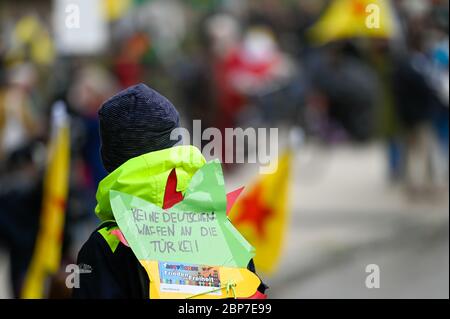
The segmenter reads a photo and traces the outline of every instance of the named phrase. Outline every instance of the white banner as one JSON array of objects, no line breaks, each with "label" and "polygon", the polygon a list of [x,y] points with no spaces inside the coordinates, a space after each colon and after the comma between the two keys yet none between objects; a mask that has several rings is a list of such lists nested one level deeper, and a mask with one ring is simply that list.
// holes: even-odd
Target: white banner
[{"label": "white banner", "polygon": [[106,48],[108,41],[108,26],[103,10],[101,0],[53,0],[53,19],[55,34],[55,41],[56,47],[59,53],[67,55],[94,54],[100,53]]}]

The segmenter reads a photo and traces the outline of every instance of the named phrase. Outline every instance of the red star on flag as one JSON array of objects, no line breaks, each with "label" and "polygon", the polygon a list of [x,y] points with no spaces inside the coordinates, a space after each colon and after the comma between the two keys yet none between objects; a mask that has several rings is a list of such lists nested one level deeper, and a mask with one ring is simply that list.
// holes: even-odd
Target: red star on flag
[{"label": "red star on flag", "polygon": [[234,224],[248,223],[253,225],[259,238],[264,239],[266,235],[265,228],[266,222],[267,224],[267,219],[273,215],[273,212],[271,208],[267,206],[262,195],[262,188],[260,184],[258,184],[252,189],[253,190],[241,199],[241,212],[234,220]]}]

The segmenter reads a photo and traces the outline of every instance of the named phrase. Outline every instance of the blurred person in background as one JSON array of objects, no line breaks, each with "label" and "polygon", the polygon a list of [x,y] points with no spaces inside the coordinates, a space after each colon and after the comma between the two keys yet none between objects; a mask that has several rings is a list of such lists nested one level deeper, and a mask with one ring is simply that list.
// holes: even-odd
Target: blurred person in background
[{"label": "blurred person in background", "polygon": [[37,75],[33,65],[29,64],[21,64],[9,70],[7,78],[7,83],[4,88],[0,88],[0,161],[6,158],[17,149],[22,147],[38,136],[40,132],[39,127],[39,122],[33,108],[31,96],[31,91],[35,85],[37,80]]},{"label": "blurred person in background", "polygon": [[142,81],[144,77],[144,73],[143,58],[150,48],[149,36],[142,32],[137,32],[124,40],[119,49],[120,50],[119,54],[115,57],[114,66],[114,70],[119,82],[121,88],[125,88]]},{"label": "blurred person in background", "polygon": [[[266,91],[270,91],[284,80],[290,78],[295,68],[292,61],[281,51],[275,39],[275,35],[269,27],[264,25],[250,25],[241,37],[239,24],[230,16],[219,14],[211,17],[207,23],[208,32],[211,39],[211,48],[214,55],[213,59],[213,78],[215,82],[217,99],[219,107],[219,127],[235,127],[240,113],[250,104],[248,98]],[[272,105],[273,110],[280,106]]]},{"label": "blurred person in background", "polygon": [[[95,228],[98,221],[96,217],[92,212],[96,206],[95,195],[98,184],[107,174],[102,164],[100,153],[100,142],[98,115],[98,106],[116,91],[119,86],[115,78],[104,66],[94,63],[81,63],[73,75],[67,89],[67,99],[71,113],[71,137],[72,141],[71,154],[71,182],[68,206],[68,226],[66,230],[71,238],[70,245],[72,256],[76,255],[77,251],[91,231]],[[67,260],[73,262],[74,258]]]},{"label": "blurred person in background", "polygon": [[[434,40],[430,45],[431,71],[432,85],[434,86],[438,100],[437,106],[432,118],[433,127],[435,131],[438,141],[438,153],[436,157],[435,165],[438,167],[436,176],[438,184],[448,183],[448,176],[449,172],[448,168],[449,158],[449,45],[448,24],[448,16],[446,21],[444,17],[443,22],[437,24],[434,30],[435,35]],[[436,21],[442,21],[442,20],[436,17]]]},{"label": "blurred person in background", "polygon": [[[284,110],[282,105],[277,105],[264,96],[277,90],[295,75],[295,64],[279,47],[272,30],[266,25],[249,25],[242,34],[240,23],[232,16],[225,14],[217,14],[210,17],[206,22],[206,31],[209,37],[212,56],[212,67],[213,89],[217,105],[216,126],[220,129],[224,138],[225,128],[234,128],[238,126],[256,125],[250,121],[260,117],[268,123],[272,123]],[[234,157],[235,150],[225,150],[226,143],[222,141],[222,162],[224,162],[224,156],[225,152],[232,152]],[[224,168],[228,169],[231,167],[228,163],[224,163]],[[256,100],[260,101],[259,105],[252,105]]]},{"label": "blurred person in background", "polygon": [[7,70],[6,83],[0,89],[0,242],[10,254],[10,275],[14,296],[19,298],[22,283],[32,256],[38,228],[42,197],[42,183],[45,153],[41,139],[41,125],[32,107],[31,92],[36,84],[37,76],[33,64],[20,64]]},{"label": "blurred person in background", "polygon": [[[439,125],[441,129],[441,135],[448,135],[445,131],[445,126],[448,126],[448,100],[445,92],[442,88],[448,80],[448,73],[438,71],[440,67],[432,50],[426,40],[425,31],[431,20],[427,10],[423,15],[416,15],[409,18],[407,22],[406,37],[407,50],[395,60],[392,84],[399,121],[403,132],[404,148],[404,180],[407,191],[414,199],[433,195],[447,183],[448,161],[445,154],[442,150],[442,143],[439,143]],[[448,51],[439,51],[435,46],[434,52],[445,65],[446,55],[448,60]]]},{"label": "blurred person in background", "polygon": [[109,96],[117,90],[118,86],[115,79],[109,71],[99,65],[93,64],[89,64],[80,68],[76,73],[68,92],[68,100],[76,116],[74,120],[79,119],[83,136],[82,137],[80,154],[84,162],[83,175],[88,179],[85,187],[95,191],[99,182],[105,177],[107,173],[103,167],[99,153],[100,143],[98,116],[98,106]]},{"label": "blurred person in background", "polygon": [[11,281],[13,296],[17,298],[20,296],[22,285],[32,257],[36,238],[39,227],[39,218],[41,211],[43,188],[42,186],[45,155],[43,156],[42,145],[38,142],[34,142],[24,146],[10,154],[8,161],[5,165],[7,172],[3,171],[0,175],[0,245],[8,252],[10,263],[10,272],[9,277]]},{"label": "blurred person in background", "polygon": [[244,105],[245,101],[243,96],[231,83],[230,78],[230,74],[236,66],[238,62],[238,50],[241,34],[239,23],[235,18],[229,15],[220,14],[210,17],[206,22],[206,27],[210,42],[210,49],[212,53],[212,75],[215,86],[214,90],[218,105],[217,124],[216,126],[220,128],[233,127],[236,112],[240,110]]},{"label": "blurred person in background", "polygon": [[319,109],[315,111],[323,115],[318,118],[322,123],[319,133],[328,141],[340,141],[348,139],[360,142],[366,142],[374,136],[375,130],[375,109],[377,102],[378,82],[375,72],[366,61],[362,52],[352,41],[336,41],[316,51],[316,55],[309,55],[305,64],[311,84],[309,101],[313,103]]}]

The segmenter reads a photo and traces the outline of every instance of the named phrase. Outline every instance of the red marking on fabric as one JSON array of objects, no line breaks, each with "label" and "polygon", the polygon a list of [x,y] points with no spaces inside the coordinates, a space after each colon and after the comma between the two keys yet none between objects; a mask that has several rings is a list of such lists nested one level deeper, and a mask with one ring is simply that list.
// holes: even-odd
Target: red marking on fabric
[{"label": "red marking on fabric", "polygon": [[240,211],[234,220],[233,224],[237,225],[241,223],[248,223],[252,225],[255,229],[257,234],[260,239],[264,239],[266,234],[265,229],[266,224],[269,217],[273,216],[274,213],[272,209],[265,204],[262,192],[262,188],[260,184],[257,184],[251,192],[246,196],[241,199],[242,206]]},{"label": "red marking on fabric", "polygon": [[353,13],[356,15],[360,16],[365,14],[365,4],[358,0],[355,0],[352,5],[353,7]]},{"label": "red marking on fabric", "polygon": [[230,211],[237,199],[244,189],[244,187],[241,187],[227,194],[226,197],[227,202],[226,213],[228,216]]},{"label": "red marking on fabric", "polygon": [[256,291],[255,294],[247,298],[237,298],[240,299],[267,299],[267,295],[262,293],[258,291]]},{"label": "red marking on fabric", "polygon": [[163,209],[166,209],[171,207],[182,200],[183,200],[183,196],[181,192],[176,191],[177,183],[177,178],[175,169],[172,169],[172,170],[169,175],[166,185],[165,192],[164,196]]},{"label": "red marking on fabric", "polygon": [[111,231],[111,234],[117,237],[121,243],[128,247],[130,247],[122,232],[121,233],[120,229],[115,229]]},{"label": "red marking on fabric", "polygon": [[66,209],[66,203],[65,199],[64,199],[60,197],[53,197],[52,196],[51,201],[52,206],[54,206],[60,209],[62,213],[64,213]]}]

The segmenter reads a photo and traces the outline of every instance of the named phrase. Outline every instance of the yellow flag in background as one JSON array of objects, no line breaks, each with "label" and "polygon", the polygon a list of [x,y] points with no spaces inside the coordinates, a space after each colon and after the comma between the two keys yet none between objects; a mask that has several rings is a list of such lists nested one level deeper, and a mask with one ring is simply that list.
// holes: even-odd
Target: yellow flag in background
[{"label": "yellow flag in background", "polygon": [[326,43],[335,40],[358,37],[392,38],[397,32],[398,26],[394,12],[389,0],[332,0],[318,21],[313,25],[309,31],[313,40],[319,43]]},{"label": "yellow flag in background", "polygon": [[263,175],[252,185],[248,189],[237,201],[231,210],[229,215],[233,224],[250,243],[256,250],[256,255],[254,259],[255,265],[258,271],[268,274],[273,273],[281,255],[288,216],[288,206],[289,178],[291,171],[291,162],[292,156],[291,151],[286,151],[279,159],[277,170],[273,174]]},{"label": "yellow flag in background", "polygon": [[13,45],[9,47],[6,53],[6,60],[8,60],[10,64],[23,63],[27,54],[27,48],[29,48],[29,56],[32,62],[38,65],[48,66],[52,64],[55,58],[55,49],[53,41],[48,29],[35,15],[31,14],[23,17],[18,20],[14,28],[13,38],[14,37]]},{"label": "yellow flag in background", "polygon": [[65,105],[61,102],[57,102],[53,108],[52,119],[52,132],[49,147],[47,166],[44,178],[44,189],[40,225],[31,262],[26,275],[22,289],[22,298],[45,298],[48,276],[57,272],[60,266],[62,244],[69,179],[70,151],[70,137],[68,116],[66,112]]}]

